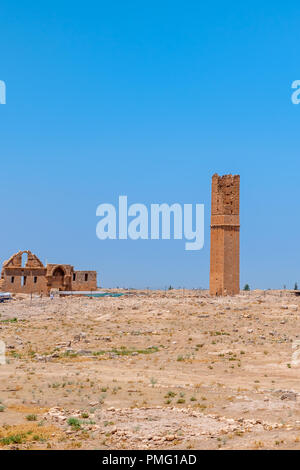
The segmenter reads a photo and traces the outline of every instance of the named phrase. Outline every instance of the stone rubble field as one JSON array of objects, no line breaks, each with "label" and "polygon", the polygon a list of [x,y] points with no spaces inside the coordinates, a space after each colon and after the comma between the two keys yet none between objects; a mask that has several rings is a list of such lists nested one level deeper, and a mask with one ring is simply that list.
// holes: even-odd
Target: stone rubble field
[{"label": "stone rubble field", "polygon": [[211,298],[205,290],[171,290],[167,291],[135,291],[118,298],[57,297],[53,298],[25,295],[16,295],[12,301],[0,304],[0,339],[6,343],[6,365],[0,365],[0,449],[286,449],[300,449],[300,298],[287,291],[260,291],[244,292],[234,297]]}]

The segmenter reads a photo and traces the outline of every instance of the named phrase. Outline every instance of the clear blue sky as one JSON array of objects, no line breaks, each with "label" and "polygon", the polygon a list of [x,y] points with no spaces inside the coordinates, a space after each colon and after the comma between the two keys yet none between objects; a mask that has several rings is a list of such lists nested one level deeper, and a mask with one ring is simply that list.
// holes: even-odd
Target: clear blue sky
[{"label": "clear blue sky", "polygon": [[[241,286],[248,282],[251,287],[278,288],[300,282],[300,256],[299,243],[300,221],[298,202],[300,193],[299,148],[300,107],[291,103],[291,82],[300,78],[299,46],[300,16],[299,2],[223,1],[90,1],[80,2],[56,0],[42,2],[2,0],[0,10],[0,78],[7,84],[7,105],[0,105],[1,178],[0,190],[1,202],[0,263],[19,249],[32,249],[43,261],[71,263],[78,268],[97,269],[102,286],[161,287],[168,286],[207,287],[209,278],[209,242],[210,186],[212,173],[237,173],[241,175]],[[120,194],[128,195],[129,203],[205,203],[205,248],[199,252],[184,251],[184,241],[101,241],[96,238],[96,206],[103,202],[116,203]]]}]

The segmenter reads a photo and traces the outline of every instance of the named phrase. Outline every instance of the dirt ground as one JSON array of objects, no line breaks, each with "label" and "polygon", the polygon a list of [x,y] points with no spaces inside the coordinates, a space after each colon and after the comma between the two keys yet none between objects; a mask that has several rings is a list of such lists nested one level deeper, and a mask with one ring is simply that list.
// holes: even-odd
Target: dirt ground
[{"label": "dirt ground", "polygon": [[300,449],[300,360],[297,366],[298,340],[300,354],[300,297],[285,291],[262,291],[244,292],[235,297],[211,298],[206,291],[171,290],[165,291],[134,291],[117,298],[56,297],[52,299],[17,295],[13,300],[0,304],[0,339],[6,343],[6,365],[0,365],[0,449],[291,449]]}]

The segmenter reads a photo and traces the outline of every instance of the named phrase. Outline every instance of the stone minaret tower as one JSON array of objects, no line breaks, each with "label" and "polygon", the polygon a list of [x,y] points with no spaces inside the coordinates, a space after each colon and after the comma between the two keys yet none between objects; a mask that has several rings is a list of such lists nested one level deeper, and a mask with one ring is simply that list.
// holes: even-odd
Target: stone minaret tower
[{"label": "stone minaret tower", "polygon": [[227,175],[221,176],[214,174],[212,178],[211,220],[211,241],[210,264],[210,295],[231,295],[238,294],[240,290],[239,281],[239,233],[240,229],[239,218],[239,195],[240,175]]}]

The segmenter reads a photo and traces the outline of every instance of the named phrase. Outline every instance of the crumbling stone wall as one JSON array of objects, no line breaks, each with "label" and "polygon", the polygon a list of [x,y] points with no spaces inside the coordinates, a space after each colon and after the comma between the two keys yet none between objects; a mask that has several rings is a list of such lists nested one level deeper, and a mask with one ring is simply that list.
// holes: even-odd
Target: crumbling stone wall
[{"label": "crumbling stone wall", "polygon": [[[20,251],[3,263],[1,275],[1,290],[16,293],[29,293],[34,292],[47,294],[46,269],[40,260],[33,254],[29,251]],[[25,253],[27,256],[27,261],[23,267],[22,265],[22,257]]]},{"label": "crumbling stone wall", "polygon": [[97,284],[97,275],[95,271],[75,271],[73,272],[72,285],[72,290],[79,290],[77,291],[84,290],[95,290],[94,286]]},{"label": "crumbling stone wall", "polygon": [[[80,291],[97,289],[97,275],[96,271],[75,271],[73,266],[65,264],[60,265],[56,264],[49,264],[45,267],[41,261],[34,254],[29,251],[20,251],[14,255],[8,260],[3,263],[0,284],[0,290],[15,293],[28,293],[49,294],[52,288],[64,291],[69,291],[76,290]],[[27,260],[24,266],[22,266],[22,258],[25,253],[27,256]]]},{"label": "crumbling stone wall", "polygon": [[239,233],[240,229],[239,218],[239,195],[240,175],[227,175],[221,176],[214,174],[212,178],[211,222],[211,241],[210,264],[210,295],[231,295],[238,294],[240,290],[239,282]]}]

